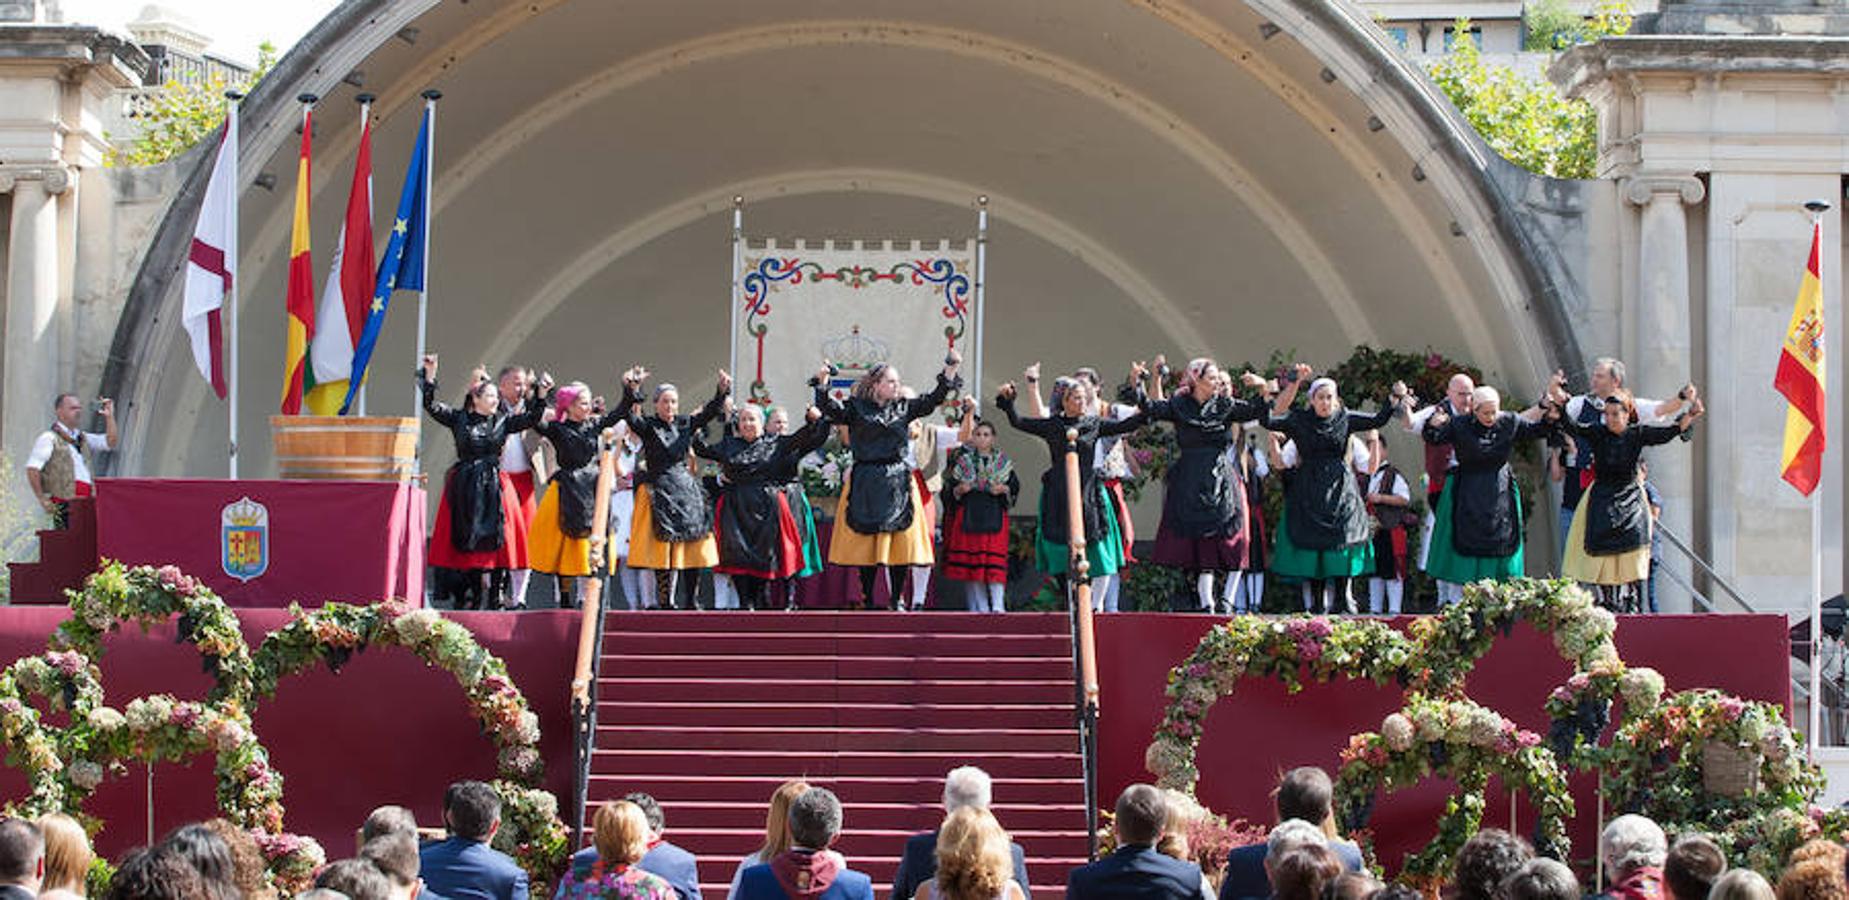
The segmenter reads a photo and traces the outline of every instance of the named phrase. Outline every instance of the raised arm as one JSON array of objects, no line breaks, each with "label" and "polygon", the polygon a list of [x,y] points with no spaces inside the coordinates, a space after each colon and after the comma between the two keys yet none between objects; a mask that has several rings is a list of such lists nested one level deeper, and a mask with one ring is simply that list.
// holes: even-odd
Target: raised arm
[{"label": "raised arm", "polygon": [[848,408],[828,392],[828,381],[832,367],[824,365],[809,381],[813,391],[813,405],[821,412],[823,419],[832,424],[845,424],[848,420]]},{"label": "raised arm", "polygon": [[1041,364],[1037,362],[1028,367],[1023,373],[1023,381],[1026,387],[1026,398],[1027,410],[1031,417],[1039,418],[1047,416],[1047,410],[1041,394],[1039,384],[1041,368]]},{"label": "raised arm", "polygon": [[1298,363],[1291,370],[1292,377],[1288,379],[1274,400],[1268,423],[1287,416],[1300,388],[1313,372],[1307,364]]},{"label": "raised arm", "polygon": [[1351,409],[1347,415],[1348,429],[1350,435],[1358,433],[1381,428],[1391,420],[1395,408],[1390,404],[1384,404],[1372,413],[1361,414]]},{"label": "raised arm", "polygon": [[957,434],[958,446],[967,446],[972,439],[976,418],[976,403],[974,398],[966,396],[962,404],[963,413]]},{"label": "raised arm", "polygon": [[435,358],[431,356],[425,358],[425,365],[416,372],[417,383],[420,390],[424,409],[433,420],[446,427],[453,426],[459,417],[459,411],[436,398],[437,383],[434,379],[435,365]]},{"label": "raised arm", "polygon": [[1015,392],[1013,384],[1003,384],[999,391],[995,402],[998,409],[1002,411],[1011,426],[1017,430],[1044,438],[1061,431],[1060,427],[1052,419],[1041,417],[1020,417],[1015,408]]},{"label": "raised arm", "polygon": [[786,449],[790,454],[796,456],[804,456],[822,447],[826,441],[832,424],[818,410],[812,407],[810,412],[814,414],[801,429],[788,436],[779,448],[780,453]]},{"label": "raised arm", "polygon": [[732,379],[726,371],[720,370],[718,374],[718,382],[714,396],[698,411],[689,420],[690,427],[696,431],[703,430],[711,421],[719,416],[723,410],[726,401],[731,393]]},{"label": "raised arm", "polygon": [[1141,428],[1150,421],[1150,416],[1140,411],[1115,420],[1099,420],[1099,436],[1108,437],[1131,433]]},{"label": "raised arm", "polygon": [[936,386],[928,393],[907,401],[905,417],[908,422],[926,416],[943,405],[951,391],[962,384],[961,378],[956,374],[954,366],[947,366],[945,370],[938,375]]}]

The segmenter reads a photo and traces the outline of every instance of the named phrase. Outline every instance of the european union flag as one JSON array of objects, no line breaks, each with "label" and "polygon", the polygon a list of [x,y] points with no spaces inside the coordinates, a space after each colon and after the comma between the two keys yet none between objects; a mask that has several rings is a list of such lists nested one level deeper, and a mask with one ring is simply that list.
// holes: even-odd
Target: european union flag
[{"label": "european union flag", "polygon": [[348,413],[362,384],[393,293],[399,289],[420,291],[424,288],[426,263],[425,255],[429,210],[429,197],[426,191],[432,111],[427,107],[405,178],[388,243],[379,262],[370,309],[354,353],[348,391],[340,410],[343,415]]}]

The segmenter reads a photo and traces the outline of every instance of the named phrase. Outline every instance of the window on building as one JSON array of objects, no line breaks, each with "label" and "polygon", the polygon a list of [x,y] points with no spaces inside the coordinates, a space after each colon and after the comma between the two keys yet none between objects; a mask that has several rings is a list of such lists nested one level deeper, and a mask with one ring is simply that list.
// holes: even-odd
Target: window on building
[{"label": "window on building", "polygon": [[[1445,51],[1448,52],[1453,48],[1456,37],[1456,26],[1445,26],[1443,33],[1443,43]],[[1482,31],[1480,26],[1473,26],[1465,33],[1478,50],[1482,50]]]},{"label": "window on building", "polygon": [[1395,42],[1402,51],[1408,48],[1409,35],[1408,30],[1405,26],[1387,26],[1383,29],[1390,39]]}]

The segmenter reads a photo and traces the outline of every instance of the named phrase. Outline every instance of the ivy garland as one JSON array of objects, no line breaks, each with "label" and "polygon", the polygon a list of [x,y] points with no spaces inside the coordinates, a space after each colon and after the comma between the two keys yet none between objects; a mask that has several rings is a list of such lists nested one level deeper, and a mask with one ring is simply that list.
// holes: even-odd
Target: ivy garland
[{"label": "ivy garland", "polygon": [[247,706],[251,694],[253,663],[235,614],[216,594],[175,566],[126,566],[111,559],[87,579],[81,590],[67,592],[72,614],[50,637],[52,650],[75,650],[94,660],[101,660],[103,637],[126,621],[138,622],[144,631],[177,615],[178,640],[195,645],[201,654],[204,671],[215,680],[207,700]]}]

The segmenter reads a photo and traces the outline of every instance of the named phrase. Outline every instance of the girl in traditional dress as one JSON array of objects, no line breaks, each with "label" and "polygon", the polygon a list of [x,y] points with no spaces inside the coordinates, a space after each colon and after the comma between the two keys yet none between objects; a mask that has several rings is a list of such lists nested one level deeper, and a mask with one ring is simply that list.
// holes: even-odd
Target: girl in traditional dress
[{"label": "girl in traditional dress", "polygon": [[1422,434],[1429,445],[1449,445],[1455,454],[1456,466],[1448,477],[1434,512],[1433,533],[1425,569],[1435,579],[1460,584],[1484,580],[1500,581],[1520,577],[1524,571],[1521,501],[1509,460],[1517,442],[1543,437],[1550,428],[1542,419],[1546,409],[1539,404],[1519,414],[1501,410],[1499,393],[1490,386],[1478,386],[1471,392],[1469,416],[1452,416],[1441,410],[1429,417]]},{"label": "girl in traditional dress", "polygon": [[1049,452],[1049,467],[1043,476],[1035,559],[1040,572],[1065,580],[1068,576],[1070,529],[1065,455],[1068,449],[1067,430],[1076,431],[1081,518],[1094,610],[1104,611],[1104,580],[1122,569],[1124,554],[1122,535],[1094,466],[1096,444],[1101,438],[1133,432],[1148,420],[1141,412],[1119,421],[1105,422],[1094,414],[1088,385],[1081,380],[1062,377],[1055,382],[1051,398],[1052,416],[1021,418],[1015,408],[1016,390],[1012,383],[1001,385],[995,402],[1013,427],[1041,438]]},{"label": "girl in traditional dress", "polygon": [[1247,558],[1242,570],[1228,573],[1222,597],[1231,613],[1256,613],[1261,611],[1270,530],[1265,521],[1264,508],[1264,478],[1271,472],[1266,454],[1258,451],[1254,444],[1258,434],[1242,425],[1227,455],[1240,482],[1247,515]]},{"label": "girl in traditional dress", "polygon": [[448,470],[428,552],[430,566],[461,572],[466,580],[456,608],[480,608],[494,569],[520,570],[528,566],[526,539],[513,485],[498,463],[508,436],[531,428],[540,420],[542,407],[534,397],[519,413],[502,410],[497,385],[483,377],[472,382],[461,410],[436,399],[437,356],[425,355],[417,375],[425,411],[432,419],[449,430],[456,448],[456,460]]},{"label": "girl in traditional dress", "polygon": [[[1296,448],[1297,468],[1287,483],[1285,508],[1273,541],[1273,571],[1282,576],[1309,581],[1318,611],[1353,612],[1350,580],[1374,569],[1370,528],[1357,481],[1351,472],[1349,438],[1352,434],[1377,429],[1392,417],[1394,406],[1388,405],[1369,415],[1351,413],[1341,402],[1334,380],[1324,377],[1311,382],[1308,408],[1290,408],[1300,388],[1313,370],[1301,362],[1289,373],[1264,427],[1287,436]],[[1404,393],[1404,385],[1396,383],[1392,388],[1396,397]]]},{"label": "girl in traditional dress", "polygon": [[[790,576],[773,581],[771,585],[771,605],[791,610],[797,609],[795,592],[797,581],[822,573],[824,566],[814,510],[802,485],[799,463],[779,471],[779,487],[792,511],[800,533],[802,564],[800,569]],[[783,437],[789,434],[790,416],[784,407],[771,407],[766,416],[766,433],[776,437]],[[825,424],[822,429],[825,441],[828,429]]]},{"label": "girl in traditional dress", "polygon": [[641,465],[641,442],[622,420],[606,431],[607,451],[613,454],[614,479],[609,504],[609,527],[606,554],[610,574],[616,577],[629,609],[652,608],[656,605],[652,587],[644,591],[642,571],[629,566],[629,551],[635,500],[635,488]]},{"label": "girl in traditional dress", "polygon": [[[1105,491],[1108,507],[1101,512],[1115,518],[1120,532],[1122,553],[1118,572],[1093,578],[1094,605],[1106,612],[1118,612],[1121,593],[1121,570],[1136,561],[1133,552],[1135,529],[1122,483],[1133,476],[1123,436],[1114,434],[1100,437],[1097,443],[1092,464]],[[1078,367],[1071,376],[1084,383],[1091,400],[1090,413],[1107,422],[1122,420],[1138,413],[1138,408],[1132,404],[1107,401],[1102,394],[1102,382],[1094,367]],[[1048,413],[1039,391],[1040,363],[1035,363],[1024,372],[1028,414],[1033,417],[1043,417]],[[1166,372],[1159,355],[1156,364]]]},{"label": "girl in traditional dress", "polygon": [[884,363],[876,364],[856,383],[846,403],[834,399],[825,388],[831,370],[826,366],[813,378],[817,405],[830,422],[847,426],[854,464],[845,478],[828,558],[832,564],[858,567],[865,606],[872,609],[874,580],[878,567],[887,567],[895,609],[904,606],[902,589],[906,566],[933,564],[932,523],[926,518],[919,484],[906,460],[910,423],[938,409],[962,380],[956,375],[961,356],[953,349],[945,357],[946,364],[933,391],[909,401],[901,396],[902,383],[896,368]]},{"label": "girl in traditional dress", "polygon": [[[1642,448],[1667,443],[1690,429],[1704,409],[1692,384],[1681,393],[1688,405],[1669,425],[1639,425],[1635,402],[1628,391],[1618,388],[1604,401],[1601,424],[1585,425],[1569,416],[1562,416],[1559,423],[1593,452],[1594,483],[1583,494],[1570,531],[1561,576],[1596,586],[1600,604],[1616,612],[1641,612],[1642,604],[1641,584],[1649,577],[1650,541],[1654,527],[1640,472]],[[1555,389],[1556,403],[1563,403],[1564,391]]]},{"label": "girl in traditional dress", "polygon": [[536,427],[536,432],[552,443],[557,465],[529,531],[529,556],[532,569],[556,576],[559,608],[578,608],[583,579],[592,574],[592,532],[602,433],[623,418],[622,410],[612,410],[599,417],[593,417],[593,401],[589,388],[580,381],[560,387],[554,394],[553,415]]},{"label": "girl in traditional dress", "polygon": [[[1230,381],[1211,359],[1196,358],[1182,372],[1174,398],[1162,399],[1157,381],[1154,400],[1140,389],[1146,371],[1139,363],[1133,371],[1139,406],[1152,421],[1167,421],[1173,424],[1180,453],[1166,474],[1163,511],[1153,554],[1153,562],[1181,569],[1196,586],[1201,610],[1211,613],[1215,608],[1215,573],[1241,573],[1247,561],[1248,535],[1244,484],[1226,454],[1238,439],[1238,423],[1256,420],[1266,411],[1263,399],[1240,399],[1231,395]],[[1264,379],[1248,371],[1241,380],[1249,387],[1264,388]]]},{"label": "girl in traditional dress", "polygon": [[629,565],[645,571],[643,591],[653,590],[658,607],[674,608],[680,573],[710,568],[718,562],[717,549],[712,533],[712,511],[701,484],[692,472],[689,456],[694,435],[720,414],[731,389],[731,376],[721,369],[715,396],[691,417],[679,415],[679,398],[676,386],[664,383],[654,388],[651,414],[644,416],[633,411],[642,401],[640,389],[649,372],[637,366],[624,374],[624,396],[616,411],[641,442],[646,473],[637,483],[631,531]]},{"label": "girl in traditional dress", "polygon": [[1410,515],[1411,485],[1388,458],[1384,441],[1378,431],[1371,431],[1362,436],[1371,457],[1364,494],[1368,510],[1378,526],[1374,536],[1375,568],[1370,574],[1368,612],[1378,615],[1400,615],[1403,610],[1404,582],[1408,569],[1408,522],[1418,520]]},{"label": "girl in traditional dress", "polygon": [[731,577],[744,609],[766,609],[766,588],[770,581],[790,578],[804,567],[801,525],[783,487],[803,456],[820,447],[827,437],[828,425],[814,409],[808,424],[793,435],[776,436],[765,432],[763,415],[757,407],[747,404],[736,411],[734,432],[712,446],[696,435],[692,448],[697,455],[720,463],[722,484],[716,506],[719,557],[718,572]]},{"label": "girl in traditional dress", "polygon": [[969,443],[957,454],[944,482],[953,499],[944,530],[945,578],[966,582],[968,612],[1005,612],[1005,590],[1008,577],[1009,511],[1019,492],[1020,483],[1010,457],[995,447],[995,427],[987,421],[977,420],[973,426]]}]

